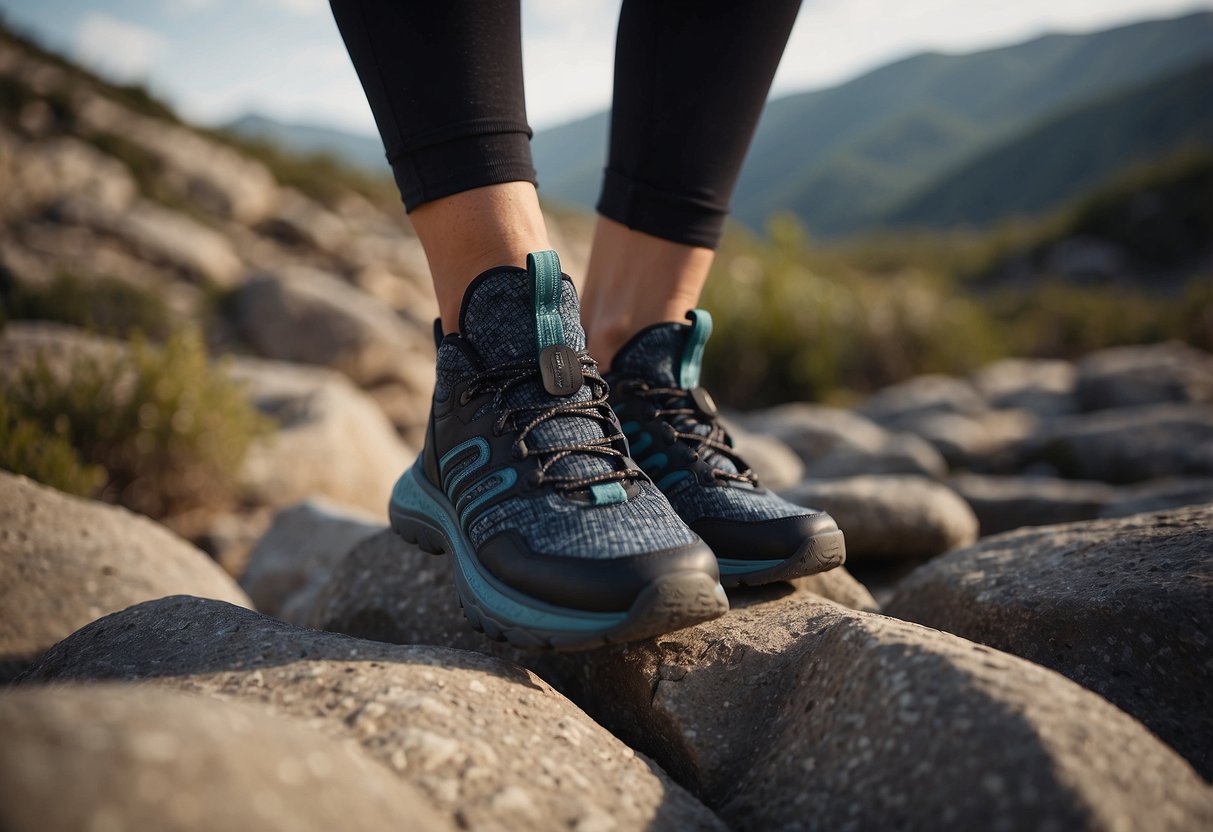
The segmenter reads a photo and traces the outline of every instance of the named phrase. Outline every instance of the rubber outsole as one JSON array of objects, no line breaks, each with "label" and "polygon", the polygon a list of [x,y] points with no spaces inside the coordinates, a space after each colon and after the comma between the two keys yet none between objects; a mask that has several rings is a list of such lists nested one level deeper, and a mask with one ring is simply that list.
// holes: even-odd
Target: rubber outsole
[{"label": "rubber outsole", "polygon": [[751,562],[740,559],[717,558],[721,569],[721,582],[724,587],[758,586],[820,573],[842,565],[846,560],[844,536],[841,530],[831,530],[805,539],[792,556],[781,561]]},{"label": "rubber outsole", "polygon": [[476,560],[470,543],[449,511],[440,501],[443,497],[415,467],[406,471],[397,483],[388,509],[392,528],[401,538],[432,554],[451,554],[455,560],[455,588],[466,618],[472,626],[490,638],[523,648],[578,650],[645,639],[719,617],[729,610],[723,587],[709,574],[691,571],[676,572],[656,578],[640,591],[628,611],[596,612],[559,607],[527,595],[500,582]]}]

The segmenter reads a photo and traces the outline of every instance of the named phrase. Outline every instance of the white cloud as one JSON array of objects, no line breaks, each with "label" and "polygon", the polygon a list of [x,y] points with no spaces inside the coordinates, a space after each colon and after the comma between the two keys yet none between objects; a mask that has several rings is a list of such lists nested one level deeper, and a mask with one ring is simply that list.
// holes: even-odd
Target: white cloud
[{"label": "white cloud", "polygon": [[77,31],[74,54],[83,63],[109,76],[123,80],[143,79],[148,76],[152,67],[165,48],[167,40],[150,28],[119,20],[103,12],[91,12],[83,18]]}]

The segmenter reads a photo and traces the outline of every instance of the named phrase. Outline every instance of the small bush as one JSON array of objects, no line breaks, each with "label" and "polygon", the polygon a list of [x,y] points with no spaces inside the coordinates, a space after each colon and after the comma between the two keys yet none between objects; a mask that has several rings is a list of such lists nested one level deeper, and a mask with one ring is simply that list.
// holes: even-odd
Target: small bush
[{"label": "small bush", "polygon": [[162,292],[156,289],[136,287],[127,282],[107,277],[85,280],[70,274],[60,274],[45,287],[32,287],[14,283],[5,287],[0,294],[0,319],[13,320],[28,319],[54,321],[74,325],[102,334],[125,338],[137,329],[157,341],[164,340],[173,330],[173,318]]},{"label": "small bush", "polygon": [[28,477],[64,492],[86,497],[94,496],[106,481],[105,470],[99,466],[83,464],[76,450],[64,437],[48,431],[40,424],[27,418],[17,418],[4,391],[0,389],[0,468]]},{"label": "small bush", "polygon": [[102,357],[76,359],[68,368],[52,368],[43,361],[18,374],[5,391],[14,420],[32,422],[72,447],[84,462],[104,468],[109,477],[100,496],[161,519],[192,508],[222,506],[233,499],[242,461],[253,439],[271,428],[268,420],[254,409],[238,385],[209,363],[199,333],[190,330],[172,336],[162,349],[149,346],[138,336],[127,351]]}]

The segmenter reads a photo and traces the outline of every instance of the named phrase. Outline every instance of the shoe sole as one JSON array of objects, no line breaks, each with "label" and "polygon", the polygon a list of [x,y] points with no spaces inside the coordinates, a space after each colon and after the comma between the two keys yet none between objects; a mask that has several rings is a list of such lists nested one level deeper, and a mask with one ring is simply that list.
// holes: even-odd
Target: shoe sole
[{"label": "shoe sole", "polygon": [[844,536],[841,530],[834,530],[819,533],[805,539],[792,556],[786,559],[758,561],[717,557],[722,585],[728,588],[763,585],[821,573],[842,565],[846,560]]},{"label": "shoe sole", "polygon": [[471,546],[447,504],[444,494],[427,481],[416,465],[405,472],[395,486],[389,506],[390,525],[398,536],[432,554],[453,553],[455,560],[455,588],[466,617],[473,627],[492,639],[518,647],[575,650],[649,638],[717,618],[729,610],[723,586],[703,572],[685,571],[662,576],[645,586],[627,611],[599,612],[560,607],[525,594],[502,583],[478,562]]}]

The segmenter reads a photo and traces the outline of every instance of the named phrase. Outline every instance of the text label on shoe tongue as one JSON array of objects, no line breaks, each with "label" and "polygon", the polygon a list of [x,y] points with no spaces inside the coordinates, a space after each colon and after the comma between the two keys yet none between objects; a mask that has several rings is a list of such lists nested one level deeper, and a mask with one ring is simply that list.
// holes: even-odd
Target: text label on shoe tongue
[{"label": "text label on shoe tongue", "polygon": [[583,384],[583,377],[579,358],[576,352],[564,344],[555,344],[544,348],[539,354],[539,363],[544,386],[548,393],[555,396],[571,396],[580,390]]}]

